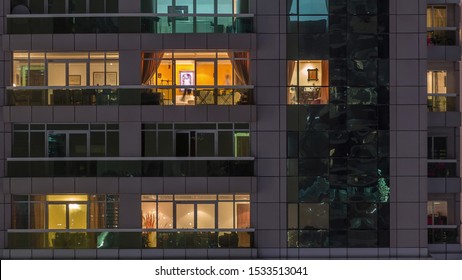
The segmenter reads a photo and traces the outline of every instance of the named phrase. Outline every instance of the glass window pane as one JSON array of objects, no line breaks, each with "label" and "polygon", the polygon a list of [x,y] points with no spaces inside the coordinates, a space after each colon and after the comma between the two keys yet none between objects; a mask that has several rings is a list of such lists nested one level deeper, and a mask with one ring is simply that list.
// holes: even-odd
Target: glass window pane
[{"label": "glass window pane", "polygon": [[87,205],[85,204],[74,204],[72,203],[68,205],[69,209],[69,229],[86,229],[87,227]]},{"label": "glass window pane", "polygon": [[[186,132],[177,132],[176,135],[176,156],[179,157],[185,157],[192,156],[189,149],[190,147],[190,141],[189,132],[185,133]],[[159,143],[160,141],[160,135],[159,137]]]},{"label": "glass window pane", "polygon": [[111,157],[117,157],[119,154],[119,134],[118,132],[114,132],[109,131],[107,134],[106,146],[107,146],[106,156]]},{"label": "glass window pane", "polygon": [[106,0],[106,13],[117,13],[119,11],[118,8],[118,0]]},{"label": "glass window pane", "polygon": [[85,63],[69,63],[69,69],[68,84],[71,86],[86,86],[87,84],[87,64]]},{"label": "glass window pane", "polygon": [[288,229],[297,229],[298,227],[298,204],[288,204]]},{"label": "glass window pane", "polygon": [[233,218],[233,202],[219,202],[218,205],[218,228],[222,229],[226,229],[233,228],[233,223],[234,225]]},{"label": "glass window pane", "polygon": [[196,72],[197,70],[196,77],[196,84],[199,85],[203,86],[212,85],[212,87],[215,83],[214,75],[215,71],[215,63],[210,61],[197,61],[196,64]]},{"label": "glass window pane", "polygon": [[305,203],[301,203],[299,206],[299,229],[329,229],[329,205],[324,203],[320,204]]},{"label": "glass window pane", "polygon": [[104,4],[105,0],[91,0],[90,3],[90,13],[104,13]]},{"label": "glass window pane", "polygon": [[217,80],[217,85],[222,85],[229,86],[233,85],[232,76],[231,74],[233,73],[232,69],[232,65],[230,60],[218,60],[217,67],[217,73],[218,71]]},{"label": "glass window pane", "polygon": [[157,13],[168,13],[168,7],[172,6],[172,0],[157,0]]},{"label": "glass window pane", "polygon": [[30,68],[28,72],[27,77],[29,80],[29,85],[32,86],[45,86],[45,62],[43,61],[31,60],[30,63]]},{"label": "glass window pane", "polygon": [[157,71],[157,77],[156,75],[158,85],[172,85],[173,83],[173,78],[172,71],[173,69],[171,60],[165,60],[165,59],[160,62],[159,68],[158,66]]},{"label": "glass window pane", "polygon": [[328,14],[327,3],[329,1],[321,0],[312,0],[308,1],[299,1],[299,13],[302,14]]},{"label": "glass window pane", "polygon": [[235,138],[235,157],[246,157],[250,156],[250,134],[247,132],[237,132],[234,134]]},{"label": "glass window pane", "polygon": [[69,134],[69,156],[72,157],[86,157],[87,155],[87,134]]},{"label": "glass window pane", "polygon": [[31,0],[33,1],[29,1],[29,7],[31,14],[42,14],[44,13],[44,9],[45,5],[44,4],[44,0]]},{"label": "glass window pane", "polygon": [[143,144],[142,148],[143,150],[142,155],[146,157],[152,157],[157,156],[156,133],[155,131],[144,131],[143,134]]},{"label": "glass window pane", "polygon": [[197,228],[199,229],[203,229],[205,228],[210,229],[215,228],[215,204],[198,204],[197,207]]},{"label": "glass window pane", "polygon": [[54,63],[48,63],[48,86],[65,86],[66,84],[66,64],[64,63],[56,63],[52,62]]},{"label": "glass window pane", "polygon": [[90,85],[95,86],[100,86],[105,85],[104,76],[105,66],[103,61],[92,60],[90,64]]},{"label": "glass window pane", "polygon": [[45,150],[46,152],[45,143],[45,133],[43,132],[31,132],[30,135],[30,141],[34,144],[30,146],[30,156],[33,157],[45,157]]},{"label": "glass window pane", "polygon": [[142,205],[142,228],[156,228],[157,226],[157,211],[156,209],[157,203],[153,202],[143,202]]},{"label": "glass window pane", "polygon": [[250,228],[250,203],[246,202],[239,202],[235,203],[235,228]]},{"label": "glass window pane", "polygon": [[69,13],[85,13],[86,11],[86,0],[69,0]]},{"label": "glass window pane", "polygon": [[[28,66],[27,53],[26,55],[26,60],[21,60],[15,59],[13,62],[13,76],[12,78],[13,86],[27,86],[28,84]],[[17,56],[16,52],[14,56]]]},{"label": "glass window pane", "polygon": [[220,14],[232,14],[233,12],[233,5],[232,0],[217,0],[217,6],[218,4],[217,11]]},{"label": "glass window pane", "polygon": [[109,85],[114,86],[119,84],[119,62],[115,60],[110,60],[106,62],[106,85]]},{"label": "glass window pane", "polygon": [[28,218],[29,212],[28,204],[27,202],[23,202],[19,203],[17,202],[12,204],[12,218],[11,225],[12,229],[28,229],[29,227],[29,222]]},{"label": "glass window pane", "polygon": [[51,14],[64,14],[66,13],[65,9],[65,5],[66,1],[62,0],[57,0],[59,1],[54,0],[56,1],[48,1],[48,13]]},{"label": "glass window pane", "polygon": [[[158,205],[158,228],[161,229],[169,229],[173,228],[173,203],[171,202],[159,202]],[[160,198],[159,196],[159,200],[161,200]]]},{"label": "glass window pane", "polygon": [[13,145],[12,156],[15,157],[28,157],[29,155],[29,137],[28,132],[14,132],[13,135]]},{"label": "glass window pane", "polygon": [[91,201],[90,206],[89,227],[90,228],[94,229],[105,228],[105,214],[106,210],[105,207],[105,203],[97,200],[97,196],[92,195],[90,198]]},{"label": "glass window pane", "polygon": [[48,229],[66,229],[66,218],[67,220],[66,204],[49,204],[48,207]]},{"label": "glass window pane", "polygon": [[200,0],[198,1],[196,0],[196,12],[199,13],[208,13],[213,14],[214,12],[215,5],[214,4],[215,0]]},{"label": "glass window pane", "polygon": [[48,136],[48,156],[51,157],[65,157],[67,156],[66,149],[66,134],[60,133],[49,133]]},{"label": "glass window pane", "polygon": [[177,204],[176,207],[176,228],[182,229],[181,228],[185,229],[190,228],[190,229],[194,228],[194,204]]},{"label": "glass window pane", "polygon": [[218,156],[223,157],[232,157],[233,155],[233,132],[231,131],[219,131],[218,134]]},{"label": "glass window pane", "polygon": [[170,157],[174,155],[173,152],[173,135],[171,131],[159,131],[158,134],[158,155],[161,157]]},{"label": "glass window pane", "polygon": [[30,204],[30,229],[45,229],[45,203],[43,202],[35,202]]},{"label": "glass window pane", "polygon": [[215,156],[215,133],[199,133],[199,131],[196,135],[196,139],[197,151],[196,156],[205,157],[211,157]]},{"label": "glass window pane", "polygon": [[93,157],[103,157],[106,155],[105,146],[105,133],[103,132],[91,132],[90,135],[90,156]]}]

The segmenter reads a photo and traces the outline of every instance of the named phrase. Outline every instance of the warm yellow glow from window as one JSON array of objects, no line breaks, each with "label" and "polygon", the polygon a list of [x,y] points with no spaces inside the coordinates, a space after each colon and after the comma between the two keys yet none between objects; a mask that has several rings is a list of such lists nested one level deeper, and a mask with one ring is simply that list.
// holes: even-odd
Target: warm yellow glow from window
[{"label": "warm yellow glow from window", "polygon": [[47,201],[88,201],[88,195],[47,195]]}]

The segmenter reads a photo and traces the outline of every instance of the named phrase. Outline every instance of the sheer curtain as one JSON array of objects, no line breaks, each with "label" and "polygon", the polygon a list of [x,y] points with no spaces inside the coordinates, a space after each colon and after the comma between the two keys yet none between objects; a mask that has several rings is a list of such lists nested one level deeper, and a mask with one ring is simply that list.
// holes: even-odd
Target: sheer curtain
[{"label": "sheer curtain", "polygon": [[142,81],[141,81],[143,85],[149,85],[152,77],[156,72],[159,66],[164,55],[164,51],[158,51],[156,52],[147,52],[143,54],[143,59],[141,67],[142,69]]},{"label": "sheer curtain", "polygon": [[[246,52],[230,52],[228,53],[230,58],[234,57],[234,59],[230,59],[234,69],[235,78],[234,85],[249,85],[250,81],[250,77],[249,73],[250,67],[249,54]],[[235,60],[238,59],[240,60]]]},{"label": "sheer curtain", "polygon": [[323,104],[327,104],[329,99],[329,64],[328,60],[322,60],[321,65],[321,76],[322,74],[321,83],[321,87],[322,85],[321,92],[321,103]]}]

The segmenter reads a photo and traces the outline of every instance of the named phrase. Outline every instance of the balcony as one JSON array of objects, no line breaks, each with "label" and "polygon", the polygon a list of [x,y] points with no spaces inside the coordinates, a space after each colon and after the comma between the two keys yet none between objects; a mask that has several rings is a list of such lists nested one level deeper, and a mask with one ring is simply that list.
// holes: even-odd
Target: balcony
[{"label": "balcony", "polygon": [[167,248],[194,248],[198,249],[217,248],[253,248],[254,229],[211,229],[207,230],[169,229],[162,230],[136,229],[88,229],[86,230],[8,230],[8,249],[145,249],[156,248],[160,249]]},{"label": "balcony", "polygon": [[76,106],[81,105],[248,105],[253,104],[253,86],[206,87],[165,86],[161,87],[8,87],[7,92],[8,106],[51,106],[72,105]]},{"label": "balcony", "polygon": [[445,159],[447,160],[439,159],[429,159],[428,162],[428,177],[444,178],[447,177],[458,177],[458,163],[456,159]]},{"label": "balcony", "polygon": [[99,158],[7,158],[7,177],[217,177],[228,176],[233,177],[254,176],[254,158],[250,157],[239,157],[235,158],[217,157],[179,157],[173,158],[169,157],[163,158],[159,157],[143,158],[116,158],[103,157]]},{"label": "balcony", "polygon": [[7,30],[8,34],[62,34],[85,33],[99,34],[110,33],[137,33],[160,34],[211,33],[253,33],[253,14],[247,14],[230,15],[226,14],[221,15],[213,14],[189,14],[180,16],[177,14],[126,14],[118,13],[116,14],[23,14],[7,15]]},{"label": "balcony", "polygon": [[456,28],[457,27],[433,27],[435,28],[430,28],[427,32],[427,45],[440,46],[452,46],[459,45],[457,37],[458,32]]},{"label": "balcony", "polygon": [[431,244],[441,244],[445,243],[450,244],[454,244],[458,243],[458,232],[457,225],[429,225],[428,228],[428,243]]},{"label": "balcony", "polygon": [[458,110],[459,99],[457,94],[452,94],[428,93],[427,96],[427,104],[428,112],[457,112]]}]

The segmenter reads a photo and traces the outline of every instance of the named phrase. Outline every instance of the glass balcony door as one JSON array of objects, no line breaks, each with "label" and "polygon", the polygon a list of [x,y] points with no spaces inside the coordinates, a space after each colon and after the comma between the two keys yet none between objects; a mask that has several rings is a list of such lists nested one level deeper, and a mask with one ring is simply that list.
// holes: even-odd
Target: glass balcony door
[{"label": "glass balcony door", "polygon": [[87,74],[88,62],[83,62],[51,61],[48,64],[48,70],[47,74],[48,80],[48,86],[87,86]]},{"label": "glass balcony door", "polygon": [[70,132],[50,131],[47,138],[48,150],[48,157],[85,157],[89,156],[89,132]]},{"label": "glass balcony door", "polygon": [[176,139],[176,157],[214,157],[217,153],[217,135],[216,131],[202,131],[198,132],[194,131],[178,131],[175,133]]},{"label": "glass balcony door", "polygon": [[216,207],[215,203],[176,203],[176,229],[211,229],[216,228]]},{"label": "glass balcony door", "polygon": [[52,203],[48,204],[48,229],[87,229],[87,205],[83,203],[77,203],[73,202],[71,203]]}]

